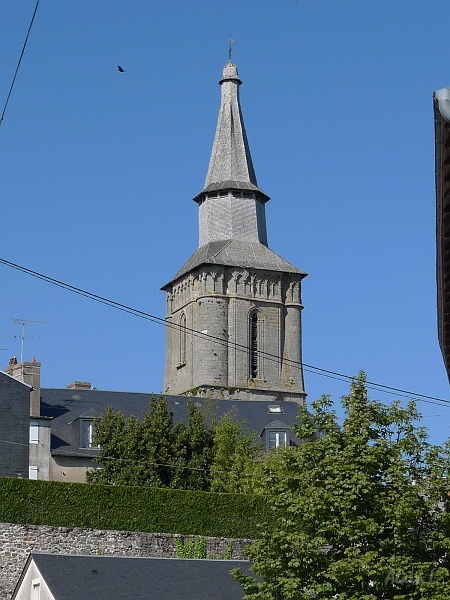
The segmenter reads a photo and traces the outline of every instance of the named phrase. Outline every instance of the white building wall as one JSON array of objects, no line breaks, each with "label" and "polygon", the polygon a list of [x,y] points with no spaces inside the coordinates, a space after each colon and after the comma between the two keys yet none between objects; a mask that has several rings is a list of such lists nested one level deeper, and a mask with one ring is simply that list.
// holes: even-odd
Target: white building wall
[{"label": "white building wall", "polygon": [[54,600],[54,598],[41,574],[37,568],[33,560],[31,560],[27,570],[22,580],[21,584],[12,597],[12,600]]}]

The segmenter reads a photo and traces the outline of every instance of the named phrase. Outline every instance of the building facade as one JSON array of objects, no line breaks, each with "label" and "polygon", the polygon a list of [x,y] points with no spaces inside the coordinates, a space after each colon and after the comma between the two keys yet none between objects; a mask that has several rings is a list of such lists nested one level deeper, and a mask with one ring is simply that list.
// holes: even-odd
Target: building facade
[{"label": "building facade", "polygon": [[20,393],[20,400],[16,399],[10,411],[5,410],[4,426],[8,426],[8,422],[13,423],[10,435],[20,436],[22,447],[18,445],[14,452],[15,459],[22,453],[26,458],[26,465],[20,469],[14,468],[9,476],[48,480],[50,475],[51,418],[41,414],[41,399],[40,376],[41,363],[34,359],[30,362],[18,362],[14,356],[6,368],[5,376],[9,378],[1,380],[0,391],[2,408],[7,396],[8,390],[16,386],[16,393]]},{"label": "building facade", "polygon": [[230,62],[224,68],[221,81],[221,103],[214,142],[204,188],[194,199],[199,208],[199,247],[170,282],[163,286],[167,298],[166,359],[164,393],[207,395],[215,397],[273,401],[292,400],[302,403],[305,397],[302,368],[301,339],[301,281],[307,275],[268,248],[265,212],[265,205],[269,198],[258,186],[240,106],[239,89],[241,82],[235,65]]},{"label": "building facade", "polygon": [[29,450],[28,446],[29,438],[30,404],[30,386],[0,370],[0,477],[18,477],[27,478],[29,471]]},{"label": "building facade", "polygon": [[438,337],[447,374],[450,381],[450,88],[444,88],[435,92],[433,97],[435,132],[435,165],[436,187],[436,258]]}]

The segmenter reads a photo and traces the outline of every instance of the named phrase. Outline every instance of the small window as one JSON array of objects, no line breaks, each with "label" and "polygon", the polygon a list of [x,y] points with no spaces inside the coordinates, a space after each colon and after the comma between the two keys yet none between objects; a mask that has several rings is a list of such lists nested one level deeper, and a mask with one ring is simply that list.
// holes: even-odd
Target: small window
[{"label": "small window", "polygon": [[37,480],[38,478],[38,467],[36,466],[29,466],[29,479],[32,480]]},{"label": "small window", "polygon": [[29,443],[32,444],[38,444],[39,442],[39,426],[38,422],[34,421],[30,421],[29,438]]},{"label": "small window", "polygon": [[93,420],[81,420],[81,433],[80,448],[86,448],[99,447],[94,445],[93,440]]},{"label": "small window", "polygon": [[31,596],[31,600],[40,600],[41,595],[41,591],[40,580],[38,579],[33,579],[32,582]]},{"label": "small window", "polygon": [[274,448],[285,447],[287,446],[287,431],[269,431],[268,436],[268,444],[269,450]]},{"label": "small window", "polygon": [[268,413],[279,413],[277,414],[283,413],[283,408],[279,405],[269,405],[268,408]]}]

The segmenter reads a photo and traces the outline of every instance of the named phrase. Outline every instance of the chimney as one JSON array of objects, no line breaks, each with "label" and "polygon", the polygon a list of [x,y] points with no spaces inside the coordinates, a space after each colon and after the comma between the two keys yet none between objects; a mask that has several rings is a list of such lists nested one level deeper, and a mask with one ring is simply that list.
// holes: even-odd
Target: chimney
[{"label": "chimney", "polygon": [[74,390],[91,390],[92,386],[90,382],[76,381],[73,382],[67,385],[67,389]]},{"label": "chimney", "polygon": [[5,370],[7,374],[24,383],[31,386],[30,399],[30,417],[40,417],[40,373],[41,363],[36,361],[35,357],[33,357],[31,362],[26,362],[18,363],[17,357],[10,358],[9,364]]}]

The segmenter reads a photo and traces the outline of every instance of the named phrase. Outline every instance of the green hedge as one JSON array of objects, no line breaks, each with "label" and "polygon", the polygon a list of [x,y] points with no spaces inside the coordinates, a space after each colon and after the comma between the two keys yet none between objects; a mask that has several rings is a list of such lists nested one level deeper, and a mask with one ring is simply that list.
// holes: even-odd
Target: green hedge
[{"label": "green hedge", "polygon": [[221,494],[195,491],[82,484],[7,478],[0,478],[0,522],[23,524],[152,532],[190,534],[236,538],[255,538],[257,533],[257,524],[264,520],[266,503],[262,497],[233,494]]}]

